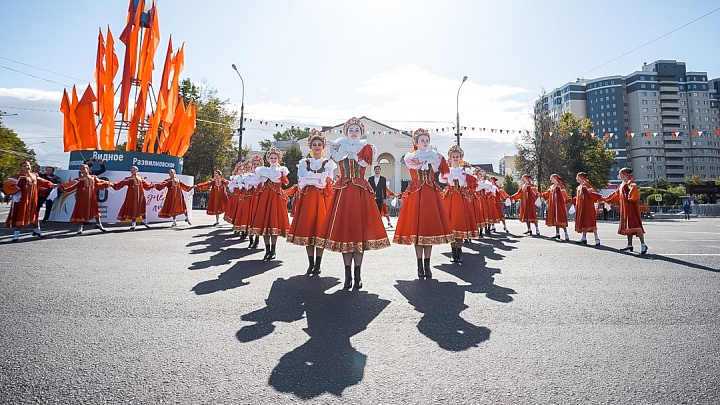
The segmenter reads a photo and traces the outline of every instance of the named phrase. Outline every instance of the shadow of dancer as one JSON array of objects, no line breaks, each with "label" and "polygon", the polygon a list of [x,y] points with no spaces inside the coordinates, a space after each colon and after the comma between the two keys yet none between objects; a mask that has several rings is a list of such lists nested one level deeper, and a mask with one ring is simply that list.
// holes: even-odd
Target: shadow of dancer
[{"label": "shadow of dancer", "polygon": [[300,275],[286,279],[278,279],[274,282],[264,308],[242,316],[242,320],[256,322],[240,329],[236,335],[239,341],[247,342],[259,339],[270,334],[275,329],[274,322],[292,322],[302,319],[304,313],[307,318],[307,327],[303,330],[311,337],[308,341],[282,357],[271,373],[268,383],[277,391],[291,393],[302,399],[309,399],[327,393],[340,397],[344,389],[360,382],[363,378],[367,356],[351,347],[350,338],[361,332],[382,312],[389,302],[365,291],[353,291],[339,290],[327,295],[325,291],[340,284],[338,279],[329,277],[311,278]]},{"label": "shadow of dancer", "polygon": [[274,268],[279,267],[282,262],[252,261],[237,262],[229,269],[219,275],[217,279],[200,282],[191,289],[197,295],[204,295],[220,291],[224,291],[251,284],[243,280],[251,277],[259,275]]},{"label": "shadow of dancer", "polygon": [[441,282],[434,279],[428,280],[398,281],[395,287],[417,311],[424,314],[417,326],[419,331],[430,339],[436,342],[442,349],[456,352],[475,347],[490,338],[490,329],[472,324],[461,317],[460,313],[469,307],[464,302],[465,288],[453,282]]}]

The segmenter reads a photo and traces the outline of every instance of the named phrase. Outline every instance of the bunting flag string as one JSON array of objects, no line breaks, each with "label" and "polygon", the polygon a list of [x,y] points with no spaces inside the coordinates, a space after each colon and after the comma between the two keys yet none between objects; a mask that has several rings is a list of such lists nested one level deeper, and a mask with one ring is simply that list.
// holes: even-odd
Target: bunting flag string
[{"label": "bunting flag string", "polygon": [[[536,131],[521,129],[506,129],[472,126],[461,126],[462,131],[470,131],[476,133],[490,132],[490,134],[539,135],[552,137],[553,136],[561,136],[565,137],[578,136],[586,137],[591,136],[610,138],[617,135],[613,132],[604,133],[596,132],[579,131],[575,132],[569,131]],[[341,134],[342,130],[315,124],[311,124],[269,120],[254,118],[244,117],[245,124],[254,124],[260,127],[274,128],[280,132],[290,129],[296,129],[310,131],[314,129],[329,134]],[[720,129],[713,132],[707,131],[692,131],[692,136],[690,132],[666,132],[662,133],[654,132],[625,132],[627,138],[658,136],[672,137],[693,136],[720,136]],[[410,134],[417,128],[407,128],[405,129],[383,131],[368,131],[369,134],[376,135],[396,135],[400,133]],[[443,127],[429,128],[431,134],[455,135],[456,126],[447,126]]]}]

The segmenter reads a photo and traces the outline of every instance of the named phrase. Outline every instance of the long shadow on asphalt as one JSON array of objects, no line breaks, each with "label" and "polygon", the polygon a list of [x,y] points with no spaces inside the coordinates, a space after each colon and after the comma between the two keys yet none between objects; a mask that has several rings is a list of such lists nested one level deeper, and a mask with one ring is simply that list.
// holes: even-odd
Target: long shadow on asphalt
[{"label": "long shadow on asphalt", "polygon": [[240,319],[255,323],[242,327],[236,334],[237,339],[244,343],[258,340],[272,333],[275,328],[274,322],[294,322],[302,319],[304,314],[307,319],[307,326],[304,330],[310,337],[307,342],[284,355],[271,373],[268,382],[277,391],[291,393],[302,399],[310,399],[326,393],[341,396],[345,388],[359,383],[363,378],[367,356],[357,351],[350,343],[350,338],[364,330],[385,308],[390,302],[365,291],[338,290],[327,295],[325,291],[338,285],[340,280],[330,277],[310,277],[301,275],[285,279],[279,278],[273,283],[264,308],[244,315]]},{"label": "long shadow on asphalt", "polygon": [[658,260],[682,266],[686,266],[692,268],[714,272],[720,272],[720,269],[705,266],[695,263],[689,262],[684,260],[676,259],[658,254],[649,252],[645,255],[640,255],[637,250],[633,252],[620,251],[619,248],[615,248],[601,245],[600,246],[580,245],[599,250],[616,253],[620,255],[632,257],[643,260]]},{"label": "long shadow on asphalt", "polygon": [[490,329],[472,324],[459,315],[469,307],[464,303],[465,293],[485,294],[488,299],[507,304],[513,300],[512,295],[516,293],[513,289],[499,286],[494,283],[494,275],[499,274],[501,270],[486,267],[486,259],[501,260],[504,256],[494,253],[495,243],[474,243],[463,245],[471,250],[476,250],[478,254],[470,253],[465,250],[462,263],[444,264],[433,267],[465,281],[469,285],[460,285],[454,282],[440,282],[434,279],[430,280],[397,281],[396,288],[418,312],[424,313],[417,326],[419,331],[438,344],[442,348],[449,351],[462,351],[478,345],[490,338]]},{"label": "long shadow on asphalt", "polygon": [[490,329],[472,324],[461,317],[460,313],[469,307],[464,302],[466,288],[454,282],[440,282],[433,279],[431,280],[397,281],[396,288],[417,311],[424,314],[417,326],[418,330],[445,350],[458,352],[474,347],[490,338]]},{"label": "long shadow on asphalt", "polygon": [[217,279],[200,282],[191,289],[197,295],[204,295],[220,291],[224,291],[244,286],[250,284],[246,279],[262,274],[267,271],[271,270],[280,266],[282,262],[277,260],[267,261],[253,260],[255,261],[245,261],[236,263],[230,268],[219,275]]}]

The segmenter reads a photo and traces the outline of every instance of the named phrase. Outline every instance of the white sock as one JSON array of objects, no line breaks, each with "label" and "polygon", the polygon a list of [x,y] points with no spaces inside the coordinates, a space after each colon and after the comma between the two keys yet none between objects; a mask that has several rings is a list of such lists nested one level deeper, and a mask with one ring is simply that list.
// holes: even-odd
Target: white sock
[{"label": "white sock", "polygon": [[131,227],[135,227],[136,226],[136,222],[134,221],[131,222]]},{"label": "white sock", "polygon": [[34,228],[35,233],[42,235],[42,232],[40,227],[36,227],[38,228]]},{"label": "white sock", "polygon": [[19,239],[20,233],[20,231],[14,231],[14,234],[13,239],[15,240]]}]

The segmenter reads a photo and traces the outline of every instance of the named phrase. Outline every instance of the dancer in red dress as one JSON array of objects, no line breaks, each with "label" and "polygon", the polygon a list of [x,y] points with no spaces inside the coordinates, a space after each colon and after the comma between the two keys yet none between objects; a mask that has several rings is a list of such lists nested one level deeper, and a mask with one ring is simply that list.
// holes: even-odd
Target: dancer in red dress
[{"label": "dancer in red dress", "polygon": [[398,220],[393,242],[399,244],[414,245],[416,254],[418,275],[420,279],[432,279],[430,261],[433,245],[450,243],[454,241],[453,231],[446,213],[440,195],[442,190],[435,181],[435,173],[447,174],[450,170],[443,156],[430,149],[430,135],[426,129],[418,129],[413,134],[414,149],[403,158],[411,174],[411,183],[400,196],[403,200],[403,204]]},{"label": "dancer in red dress", "polygon": [[[241,237],[240,241],[242,242],[248,234],[249,229],[256,212],[259,193],[261,189],[259,175],[255,173],[257,169],[263,167],[264,161],[262,157],[256,154],[249,161],[245,168],[246,172],[243,176],[243,191],[238,204],[233,230],[236,232],[241,232]],[[248,249],[256,249],[259,244],[260,236],[250,236]]]},{"label": "dancer in red dress", "polygon": [[249,235],[263,236],[266,253],[262,260],[273,260],[276,256],[276,243],[278,236],[286,237],[289,230],[289,224],[287,206],[289,199],[282,189],[282,185],[287,185],[289,182],[287,178],[288,169],[280,164],[282,160],[282,153],[277,147],[271,147],[266,154],[266,159],[271,167],[260,167],[256,169],[258,180],[262,186],[258,196],[257,208],[248,231]]},{"label": "dancer in red dress", "polygon": [[326,137],[314,128],[308,140],[312,156],[301,160],[298,164],[298,187],[293,205],[294,215],[287,241],[294,244],[306,247],[309,265],[306,274],[320,275],[320,268],[324,248],[318,245],[316,239],[319,231],[324,222],[333,193],[332,185],[333,171],[336,167],[335,161],[323,157],[326,144]]},{"label": "dancer in red dress", "polygon": [[600,240],[597,233],[597,228],[595,203],[603,201],[603,196],[595,191],[589,183],[585,172],[581,172],[576,175],[576,179],[579,184],[576,191],[576,197],[572,200],[576,208],[575,231],[582,234],[581,239],[575,243],[587,244],[586,237],[586,233],[591,230],[594,234],[596,247],[600,245]]},{"label": "dancer in red dress", "polygon": [[560,240],[560,228],[564,229],[564,237],[566,241],[570,241],[567,229],[568,223],[567,212],[567,208],[566,204],[572,200],[567,193],[560,176],[556,174],[552,174],[550,178],[552,185],[544,192],[540,194],[542,199],[547,200],[546,223],[547,227],[556,227],[556,233],[553,238]]},{"label": "dancer in red dress", "polygon": [[455,145],[448,152],[450,167],[448,174],[441,174],[439,180],[448,185],[443,191],[442,201],[446,213],[448,217],[455,241],[452,245],[452,262],[462,263],[462,240],[478,237],[478,222],[475,216],[475,210],[472,199],[477,183],[477,179],[463,168],[461,161],[464,156],[464,152],[459,146]]},{"label": "dancer in red dress", "polygon": [[229,199],[227,192],[229,181],[223,178],[221,170],[214,170],[212,179],[194,186],[195,189],[203,191],[209,189],[210,189],[206,211],[207,215],[216,215],[216,220],[214,226],[219,225],[219,215],[225,213]]},{"label": "dancer in red dress", "polygon": [[11,242],[18,242],[21,227],[31,224],[34,226],[33,231],[33,235],[41,238],[45,238],[40,228],[38,217],[38,191],[41,189],[48,189],[54,187],[53,183],[40,177],[30,171],[30,163],[24,160],[20,165],[20,172],[8,178],[4,183],[3,188],[5,194],[13,196],[10,211],[3,227],[13,227],[15,232]]},{"label": "dancer in red dress", "polygon": [[83,234],[83,224],[90,221],[91,219],[95,219],[95,228],[103,232],[108,232],[102,225],[100,218],[100,212],[96,190],[101,190],[107,188],[112,183],[98,179],[97,176],[89,175],[89,167],[83,163],[80,167],[80,177],[77,178],[67,183],[59,185],[59,189],[68,192],[75,192],[75,205],[69,222],[78,224],[77,236]]},{"label": "dancer in red dress", "polygon": [[228,188],[231,194],[223,219],[227,222],[234,225],[235,216],[243,187],[242,182],[242,174],[245,162],[242,161],[237,163],[232,172],[229,182]]},{"label": "dancer in red dress", "polygon": [[112,183],[111,186],[114,190],[119,190],[126,186],[127,188],[124,201],[116,219],[120,221],[131,220],[131,230],[136,230],[136,218],[141,218],[143,226],[149,228],[146,218],[146,210],[147,204],[145,195],[145,191],[153,189],[154,185],[139,176],[138,175],[138,169],[135,165],[130,168],[131,175],[119,182]]},{"label": "dancer in red dress", "polygon": [[540,235],[538,224],[536,201],[539,195],[537,190],[528,175],[523,175],[522,178],[523,183],[515,194],[509,197],[513,200],[520,200],[519,220],[527,224],[527,231],[522,234],[532,235],[531,224],[535,224],[535,229],[536,235]]},{"label": "dancer in red dress", "polygon": [[[353,288],[358,289],[362,287],[361,268],[364,251],[389,247],[390,243],[378,211],[373,190],[365,176],[365,171],[368,165],[372,164],[375,153],[374,146],[361,139],[364,133],[364,125],[358,118],[352,118],[344,124],[343,132],[345,136],[334,141],[330,144],[331,158],[339,165],[341,178],[333,185],[334,192],[327,215],[317,238],[317,245],[329,250],[342,252],[345,269],[345,289]],[[354,270],[350,271],[354,263]]]},{"label": "dancer in red dress", "polygon": [[510,201],[509,196],[499,184],[497,178],[493,177],[488,178],[492,184],[496,187],[496,199],[495,197],[496,210],[498,214],[498,221],[503,223],[503,227],[505,232],[509,232],[505,221],[504,210],[504,206],[510,206]]},{"label": "dancer in red dress", "polygon": [[[384,199],[382,203],[381,212],[380,210],[381,217],[384,217],[387,221],[387,225],[389,228],[393,228],[392,223],[391,225],[389,210],[387,204],[387,203]],[[386,188],[386,195],[389,197],[394,197],[396,196],[394,192],[388,188]]]},{"label": "dancer in red dress", "polygon": [[644,231],[640,209],[640,194],[639,189],[633,178],[632,169],[625,167],[620,170],[619,176],[622,182],[617,189],[603,200],[608,203],[620,203],[620,221],[618,231],[619,234],[627,236],[628,244],[620,251],[633,251],[632,240],[634,234],[640,239],[641,245],[641,254],[646,254],[648,250],[647,246],[644,242]]},{"label": "dancer in red dress", "polygon": [[188,192],[193,189],[193,187],[185,184],[176,177],[176,173],[174,169],[169,169],[169,178],[159,183],[155,184],[155,189],[160,190],[167,189],[163,204],[158,214],[158,218],[172,218],[173,220],[172,227],[176,226],[176,215],[185,214],[185,221],[188,225],[192,225],[188,216],[188,212],[183,191]]}]

